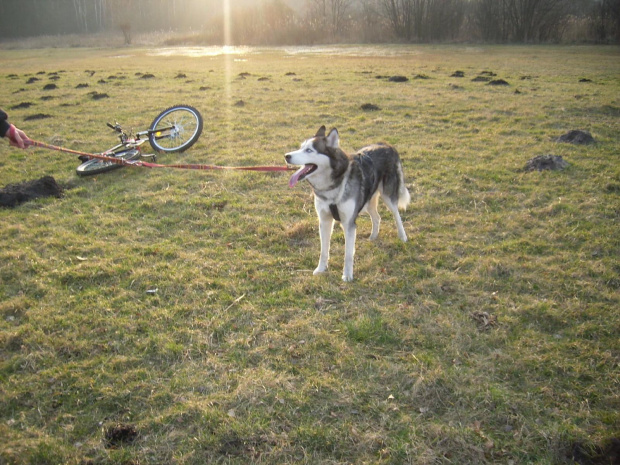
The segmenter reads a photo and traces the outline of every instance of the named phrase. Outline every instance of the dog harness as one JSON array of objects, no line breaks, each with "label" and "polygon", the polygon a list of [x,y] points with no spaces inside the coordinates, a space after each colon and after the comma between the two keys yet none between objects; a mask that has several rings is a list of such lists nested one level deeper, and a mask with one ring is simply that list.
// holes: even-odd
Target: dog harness
[{"label": "dog harness", "polygon": [[336,204],[331,204],[330,203],[329,208],[334,219],[339,222],[341,221],[337,206]]},{"label": "dog harness", "polygon": [[362,193],[363,197],[356,213],[356,217],[369,200],[372,195],[377,189],[377,181],[374,174],[373,167],[373,163],[372,159],[364,154],[355,157],[347,171],[343,180],[341,189],[335,203],[330,204],[329,208],[334,220],[341,222],[340,214],[338,210],[337,203],[341,201],[343,196],[345,187],[349,178],[351,170],[356,162],[362,178],[369,178],[370,182],[363,183],[365,187]]}]

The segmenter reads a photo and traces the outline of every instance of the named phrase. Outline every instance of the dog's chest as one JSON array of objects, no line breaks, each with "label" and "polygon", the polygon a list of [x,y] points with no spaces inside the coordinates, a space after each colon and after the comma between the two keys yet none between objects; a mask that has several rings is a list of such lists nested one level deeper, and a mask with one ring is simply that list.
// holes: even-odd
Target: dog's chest
[{"label": "dog's chest", "polygon": [[337,188],[325,191],[320,191],[316,189],[313,189],[314,196],[319,204],[327,206],[338,202],[340,195],[340,186]]},{"label": "dog's chest", "polygon": [[325,198],[325,197],[314,192],[315,202],[315,207],[318,214],[330,212],[333,217],[336,221],[341,221],[336,200],[336,196],[329,198]]}]

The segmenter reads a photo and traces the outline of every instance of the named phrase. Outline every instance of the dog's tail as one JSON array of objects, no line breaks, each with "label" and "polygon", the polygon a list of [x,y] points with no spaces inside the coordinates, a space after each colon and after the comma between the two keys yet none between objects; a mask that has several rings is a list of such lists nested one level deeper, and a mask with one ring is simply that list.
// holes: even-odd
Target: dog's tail
[{"label": "dog's tail", "polygon": [[406,208],[411,201],[411,197],[409,192],[405,184],[403,171],[402,166],[402,162],[398,171],[399,176],[398,199],[398,208],[406,211]]}]

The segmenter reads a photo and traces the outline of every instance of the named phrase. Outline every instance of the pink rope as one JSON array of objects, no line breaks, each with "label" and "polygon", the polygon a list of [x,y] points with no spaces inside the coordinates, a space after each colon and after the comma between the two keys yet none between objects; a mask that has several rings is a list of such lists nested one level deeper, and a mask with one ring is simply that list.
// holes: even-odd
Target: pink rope
[{"label": "pink rope", "polygon": [[178,164],[168,165],[139,161],[141,160],[126,160],[110,156],[108,151],[101,154],[95,154],[73,150],[44,143],[33,139],[31,145],[42,148],[69,153],[109,162],[126,166],[133,166],[151,168],[167,168],[182,169],[205,170],[242,170],[249,171],[272,172],[288,171],[295,169],[284,166],[247,166],[235,167],[211,165],[199,164]]}]

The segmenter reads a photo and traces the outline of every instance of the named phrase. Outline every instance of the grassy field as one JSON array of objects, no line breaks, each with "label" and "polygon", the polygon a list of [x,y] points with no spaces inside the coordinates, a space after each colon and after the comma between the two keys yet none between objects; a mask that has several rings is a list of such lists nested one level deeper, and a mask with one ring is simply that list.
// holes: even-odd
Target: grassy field
[{"label": "grassy field", "polygon": [[[0,140],[0,187],[51,175],[66,189],[62,198],[39,199],[0,213],[0,463],[13,464],[405,464],[617,464],[620,435],[620,49],[611,47],[401,47],[376,48],[341,47],[330,50],[264,50],[235,55],[163,56],[150,49],[52,49],[0,51],[0,102],[15,124],[36,139],[84,151],[102,151],[116,141],[104,122],[115,121],[143,130],[162,109],[181,102],[200,109],[206,125],[199,143],[181,155],[161,155],[157,161],[230,165],[283,165],[283,156],[323,125],[339,128],[342,146],[350,152],[376,140],[392,143],[400,152],[413,202],[402,216],[410,241],[402,244],[385,207],[380,239],[370,243],[370,218],[359,218],[354,282],[342,283],[343,234],[335,230],[329,273],[312,277],[319,255],[318,227],[311,193],[305,182],[289,190],[286,173],[213,172],[127,168],[90,178],[76,177],[77,157],[44,150],[19,151]],[[560,155],[571,165],[563,171],[523,172],[527,160],[545,154]],[[572,129],[589,130],[598,143],[584,147],[554,141]],[[508,86],[471,81],[483,72],[492,72]],[[409,82],[388,82],[393,75],[407,76]],[[380,107],[375,111],[361,110],[368,103]],[[95,101],[92,91],[109,96]]]}]

